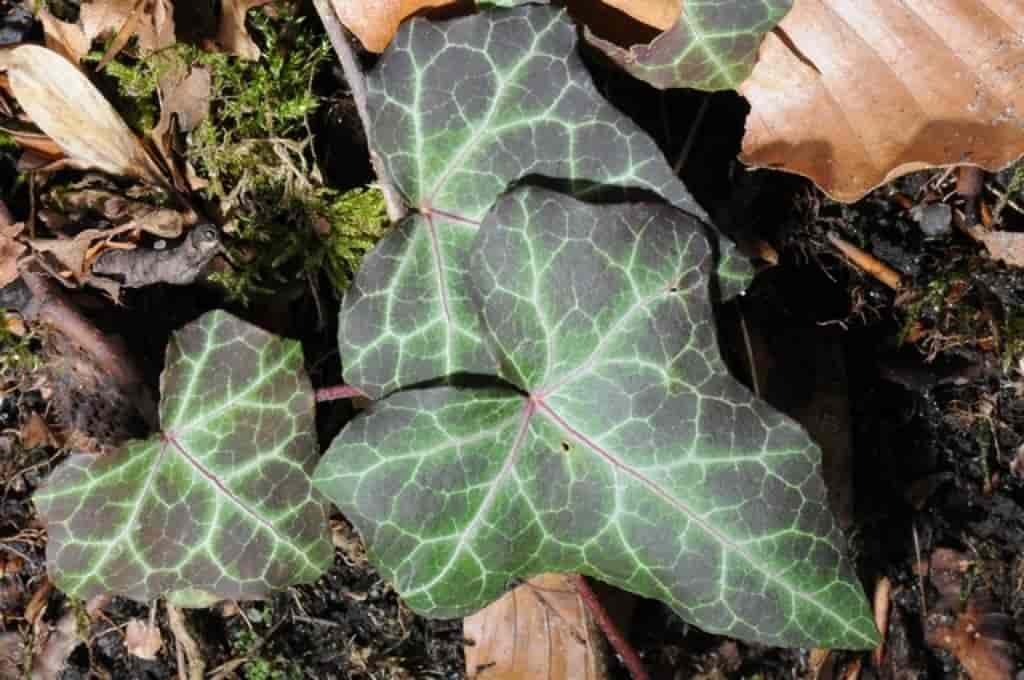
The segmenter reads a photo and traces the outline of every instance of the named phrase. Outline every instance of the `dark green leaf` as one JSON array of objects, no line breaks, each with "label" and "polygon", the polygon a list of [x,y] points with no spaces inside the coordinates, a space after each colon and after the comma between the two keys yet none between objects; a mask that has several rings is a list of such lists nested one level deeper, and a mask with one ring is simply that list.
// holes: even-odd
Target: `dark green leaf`
[{"label": "dark green leaf", "polygon": [[580,572],[671,605],[681,616],[707,630],[778,645],[871,648],[878,639],[861,587],[843,554],[844,540],[826,504],[818,450],[800,427],[772,409],[729,376],[719,355],[708,287],[714,258],[698,219],[662,203],[591,205],[549,190],[524,187],[502,197],[484,220],[471,253],[473,301],[483,320],[484,336],[509,387],[447,387],[407,390],[389,397],[345,427],[317,469],[314,483],[352,520],[367,541],[373,561],[416,611],[439,617],[463,616],[497,599],[515,580],[543,572]]},{"label": "dark green leaf", "polygon": [[161,433],[143,441],[132,441],[110,456],[74,455],[55,470],[34,499],[48,526],[47,560],[52,578],[61,589],[83,599],[111,591],[144,602],[162,596],[181,606],[203,606],[217,599],[260,599],[276,588],[315,580],[331,563],[333,550],[327,527],[327,505],[311,485],[309,475],[317,459],[313,390],[305,373],[300,343],[275,337],[222,311],[207,313],[175,334],[168,346],[166,367],[162,376]]},{"label": "dark green leaf", "polygon": [[661,89],[686,87],[709,91],[734,89],[752,73],[763,36],[777,25],[792,7],[793,0],[683,0],[682,12],[676,24],[647,45],[637,45],[628,51],[588,33],[587,39],[621,65],[632,75]]},{"label": "dark green leaf", "polygon": [[[570,183],[579,194],[603,185],[653,192],[693,215],[706,218],[665,160],[651,138],[601,97],[577,53],[576,29],[564,12],[550,7],[532,6],[492,11],[446,22],[417,19],[405,23],[368,78],[371,144],[414,212],[367,256],[342,304],[339,338],[346,381],[376,398],[397,388],[457,372],[493,372],[493,362],[482,345],[477,314],[467,308],[463,275],[469,245],[482,217],[509,184],[527,176],[542,176]],[[731,244],[723,240],[722,291],[727,296],[742,289],[750,279],[750,264],[735,254]]]}]

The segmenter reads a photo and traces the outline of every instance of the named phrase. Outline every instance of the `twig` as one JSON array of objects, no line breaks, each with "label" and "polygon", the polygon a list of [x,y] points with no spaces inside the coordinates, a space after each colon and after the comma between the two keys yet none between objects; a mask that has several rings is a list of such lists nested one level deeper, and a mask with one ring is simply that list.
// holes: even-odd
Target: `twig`
[{"label": "twig", "polygon": [[203,680],[205,669],[205,664],[198,645],[187,629],[181,609],[165,601],[165,607],[170,627],[175,637],[177,648],[179,675],[183,675],[181,660],[182,655],[187,658],[188,680]]},{"label": "twig", "polygon": [[572,581],[578,594],[583,601],[588,610],[629,672],[632,680],[651,680],[643,663],[636,651],[619,629],[591,587],[586,577],[582,575],[577,574],[572,576]]},{"label": "twig", "polygon": [[315,394],[317,403],[343,399],[358,398],[367,398],[367,395],[357,388],[352,386],[344,385],[337,385],[318,389]]},{"label": "twig", "polygon": [[899,290],[902,286],[902,275],[894,269],[863,250],[843,240],[835,232],[830,232],[827,236],[832,245],[851,261],[855,265],[885,285],[895,290]]},{"label": "twig", "polygon": [[[347,31],[335,15],[328,0],[312,0],[316,10],[319,15],[339,60],[368,140],[372,137],[365,76],[359,64],[354,50],[349,41]],[[388,174],[381,160],[371,147],[369,151],[371,163],[378,178],[378,183],[384,196],[388,215],[392,221],[396,222],[404,217],[408,211],[402,197]]]},{"label": "twig", "polygon": [[709,107],[712,95],[705,93],[701,102],[694,120],[690,127],[687,137],[674,165],[673,170],[677,177],[682,172],[697,137],[697,134]]}]

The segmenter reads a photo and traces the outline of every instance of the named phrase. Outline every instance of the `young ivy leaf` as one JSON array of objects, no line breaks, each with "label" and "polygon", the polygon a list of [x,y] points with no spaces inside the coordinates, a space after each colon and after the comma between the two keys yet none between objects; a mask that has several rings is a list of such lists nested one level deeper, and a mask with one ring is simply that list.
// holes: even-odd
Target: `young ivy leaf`
[{"label": "young ivy leaf", "polygon": [[[466,301],[465,258],[480,221],[502,191],[521,178],[538,175],[572,184],[579,194],[601,185],[648,191],[705,220],[706,216],[673,172],[651,138],[601,97],[577,52],[577,30],[563,10],[533,5],[514,9],[496,9],[441,23],[418,18],[405,23],[368,78],[371,144],[414,212],[368,254],[341,304],[339,339],[345,380],[375,398],[405,386],[456,372],[493,373],[494,364],[481,340],[478,316]],[[737,255],[732,244],[723,239],[719,285],[724,296],[743,290],[752,275],[749,263]]]},{"label": "young ivy leaf", "polygon": [[706,630],[775,645],[874,648],[878,638],[863,592],[844,553],[844,539],[826,504],[817,448],[800,427],[769,407],[730,376],[719,355],[708,289],[714,256],[697,219],[663,203],[591,205],[549,190],[524,187],[502,197],[485,219],[473,247],[470,274],[475,305],[508,387],[441,386],[397,392],[351,422],[333,443],[314,474],[314,482],[361,531],[375,564],[416,611],[436,617],[466,616],[498,598],[513,581],[543,572],[579,572],[671,605],[681,616]]},{"label": "young ivy leaf", "polygon": [[213,310],[176,333],[168,345],[160,406],[161,432],[148,439],[130,442],[111,456],[73,455],[53,472],[34,500],[48,527],[47,560],[52,579],[62,590],[83,599],[111,591],[144,602],[163,596],[179,606],[205,606],[218,599],[262,599],[272,590],[317,579],[332,562],[333,550],[327,526],[327,504],[312,487],[309,475],[317,460],[313,391],[304,369],[301,346],[297,341],[283,340],[223,312]]},{"label": "young ivy leaf", "polygon": [[587,41],[604,52],[633,76],[660,88],[693,88],[708,91],[733,90],[750,75],[754,67],[764,35],[775,27],[791,9],[794,0],[684,0],[680,18],[673,26],[646,45],[638,45],[626,50],[609,41],[603,40],[588,31]]}]

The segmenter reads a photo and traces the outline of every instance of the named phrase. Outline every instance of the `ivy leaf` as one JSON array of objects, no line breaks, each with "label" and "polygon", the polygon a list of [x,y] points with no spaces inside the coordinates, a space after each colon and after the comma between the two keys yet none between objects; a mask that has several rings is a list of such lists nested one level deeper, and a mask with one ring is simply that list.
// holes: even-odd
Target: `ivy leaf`
[{"label": "ivy leaf", "polygon": [[[442,23],[419,18],[406,22],[368,78],[371,144],[414,212],[367,255],[341,305],[339,339],[345,380],[375,398],[404,386],[458,372],[493,373],[494,363],[480,339],[479,319],[467,304],[464,276],[468,248],[484,214],[509,184],[528,176],[542,176],[571,183],[579,193],[601,184],[649,191],[703,219],[707,218],[675,175],[650,137],[600,96],[577,52],[577,30],[563,10],[536,5],[514,9],[496,9]],[[732,244],[723,240],[722,294],[735,294],[750,281],[750,264],[735,254]]]},{"label": "ivy leaf", "polygon": [[609,41],[600,39],[588,31],[587,40],[623,67],[628,73],[661,89],[686,87],[709,91],[734,89],[751,74],[764,36],[776,26],[791,9],[794,0],[683,0],[682,12],[676,24],[646,45],[638,45],[626,50]]},{"label": "ivy leaf", "polygon": [[144,602],[163,596],[180,606],[205,606],[218,599],[262,599],[272,590],[317,579],[332,561],[333,549],[327,527],[327,505],[311,485],[309,475],[317,460],[313,390],[305,373],[300,343],[281,339],[221,311],[207,313],[175,334],[168,346],[160,406],[161,432],[146,440],[131,441],[111,456],[73,455],[56,469],[34,499],[48,526],[47,562],[52,578],[63,591],[83,599],[111,591]]},{"label": "ivy leaf", "polygon": [[729,375],[719,355],[708,289],[714,256],[697,218],[662,203],[593,205],[544,189],[524,187],[502,197],[484,221],[472,251],[470,277],[485,336],[508,384],[485,387],[446,385],[397,392],[351,422],[335,440],[314,474],[314,482],[361,531],[375,564],[416,611],[436,617],[464,616],[494,601],[515,581],[542,572],[579,572],[665,603],[705,630],[777,645],[872,648],[878,637],[863,592],[843,551],[844,539],[828,507],[819,468],[820,452],[800,427],[759,400]]}]

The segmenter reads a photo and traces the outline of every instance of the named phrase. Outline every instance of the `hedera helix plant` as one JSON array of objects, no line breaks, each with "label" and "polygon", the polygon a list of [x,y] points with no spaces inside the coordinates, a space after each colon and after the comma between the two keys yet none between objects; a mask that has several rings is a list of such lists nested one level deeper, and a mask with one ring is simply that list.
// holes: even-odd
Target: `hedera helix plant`
[{"label": "hedera helix plant", "polygon": [[705,630],[778,645],[865,648],[876,645],[877,632],[826,501],[817,448],[800,427],[769,407],[729,375],[719,354],[713,316],[714,293],[735,294],[749,281],[750,267],[719,237],[647,135],[600,97],[576,51],[576,30],[561,10],[528,5],[437,23],[418,18],[406,23],[369,76],[370,142],[412,210],[366,258],[342,304],[339,339],[346,381],[379,401],[344,427],[313,472],[312,399],[297,343],[276,339],[219,311],[205,316],[175,336],[163,380],[162,433],[104,460],[74,456],[56,471],[36,500],[50,524],[50,567],[59,586],[79,596],[112,590],[141,600],[162,596],[195,606],[223,597],[260,597],[270,589],[317,578],[330,560],[322,492],[360,530],[374,564],[417,612],[436,617],[464,616],[486,605],[522,579],[541,572],[579,572],[665,603]]}]

